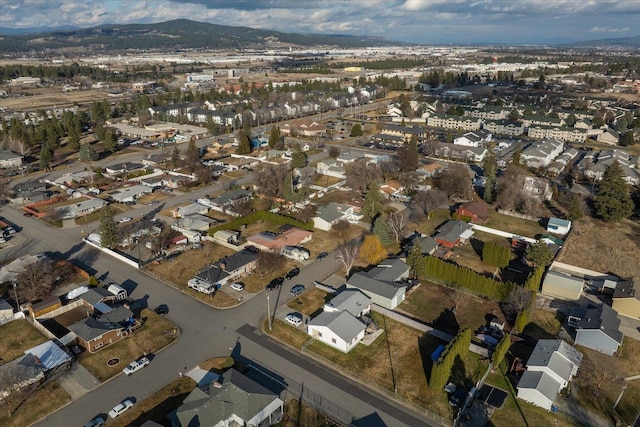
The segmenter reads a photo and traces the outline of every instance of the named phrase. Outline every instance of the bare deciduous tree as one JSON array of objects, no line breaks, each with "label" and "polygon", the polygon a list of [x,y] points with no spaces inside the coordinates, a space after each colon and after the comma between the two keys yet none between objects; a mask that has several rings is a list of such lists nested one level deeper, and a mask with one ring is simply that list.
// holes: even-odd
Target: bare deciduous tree
[{"label": "bare deciduous tree", "polygon": [[473,192],[470,171],[466,165],[458,164],[451,164],[441,174],[438,178],[438,188],[446,193],[448,197],[458,199],[467,200],[471,199]]},{"label": "bare deciduous tree", "polygon": [[360,246],[356,243],[352,241],[344,244],[338,248],[335,255],[335,259],[344,267],[346,272],[345,276],[349,277],[350,272],[353,265],[358,258]]},{"label": "bare deciduous tree", "polygon": [[281,165],[261,164],[255,169],[254,176],[254,184],[258,187],[260,192],[269,198],[282,197],[283,193],[284,185],[288,170],[286,165]]},{"label": "bare deciduous tree", "polygon": [[505,302],[505,309],[510,315],[514,317],[529,307],[531,303],[533,294],[530,290],[522,286],[517,286],[510,292]]},{"label": "bare deciduous tree", "polygon": [[413,198],[410,207],[412,217],[419,217],[426,216],[429,218],[432,211],[440,207],[447,206],[448,200],[447,194],[440,190],[434,189],[430,190],[417,192]]},{"label": "bare deciduous tree", "polygon": [[19,407],[23,399],[28,393],[32,389],[36,386],[36,384],[24,385],[25,382],[29,382],[31,378],[31,369],[20,364],[15,364],[10,362],[0,369],[0,393],[4,394],[2,403],[6,406],[8,418],[12,416],[14,410]]},{"label": "bare deciduous tree", "polygon": [[307,222],[311,220],[315,215],[317,210],[316,206],[312,204],[308,204],[302,209],[297,213],[297,218],[304,222]]},{"label": "bare deciduous tree", "polygon": [[408,224],[407,218],[401,213],[392,213],[388,215],[387,220],[388,224],[395,239],[395,242],[398,243],[404,232]]},{"label": "bare deciduous tree", "polygon": [[378,180],[381,176],[380,168],[376,165],[368,164],[367,159],[360,159],[345,166],[346,185],[361,194],[367,191],[367,190],[373,182]]},{"label": "bare deciduous tree", "polygon": [[49,295],[51,289],[52,279],[51,275],[52,271],[52,265],[50,259],[42,259],[24,267],[24,268],[16,278],[17,288],[21,298],[30,301],[32,301]]}]

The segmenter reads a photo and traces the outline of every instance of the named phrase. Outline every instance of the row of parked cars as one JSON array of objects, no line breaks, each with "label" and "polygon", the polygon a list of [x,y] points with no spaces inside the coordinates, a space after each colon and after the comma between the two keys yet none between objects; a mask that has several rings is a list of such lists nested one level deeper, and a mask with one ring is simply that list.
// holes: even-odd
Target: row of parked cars
[{"label": "row of parked cars", "polygon": [[[150,360],[146,355],[128,364],[122,371],[123,375],[129,376],[144,368],[150,364]],[[135,400],[132,398],[127,398],[121,402],[108,412],[108,416],[113,419],[114,419],[134,406]],[[106,421],[106,417],[102,415],[98,415],[85,424],[84,427],[100,427],[104,425]],[[155,309],[157,311],[161,306]]]}]

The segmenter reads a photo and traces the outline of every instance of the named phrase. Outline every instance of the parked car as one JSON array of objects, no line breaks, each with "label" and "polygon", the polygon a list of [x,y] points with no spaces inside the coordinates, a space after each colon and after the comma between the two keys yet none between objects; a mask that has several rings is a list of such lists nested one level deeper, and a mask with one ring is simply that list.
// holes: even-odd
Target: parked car
[{"label": "parked car", "polygon": [[294,268],[285,274],[286,279],[291,279],[299,274],[300,270],[297,266],[296,268]]},{"label": "parked car", "polygon": [[301,284],[297,284],[291,289],[290,294],[294,296],[296,296],[300,294],[305,291],[305,286]]},{"label": "parked car", "polygon": [[326,252],[321,252],[319,255],[318,253],[317,260],[321,260],[327,257],[328,255],[328,253]]},{"label": "parked car", "polygon": [[16,230],[11,226],[7,226],[4,230],[6,233],[11,234],[15,234],[16,232]]},{"label": "parked car", "polygon": [[147,357],[144,357],[132,362],[126,367],[122,371],[125,375],[129,376],[136,372],[144,367],[148,366],[150,362],[148,358]]},{"label": "parked car", "polygon": [[243,291],[244,289],[244,284],[237,282],[238,283],[233,283],[231,286],[230,285],[231,289],[238,291]]},{"label": "parked car", "polygon": [[99,427],[103,426],[106,421],[101,415],[95,417],[84,425],[84,427]]},{"label": "parked car", "polygon": [[165,304],[160,304],[162,305],[158,305],[154,310],[158,315],[165,316],[167,313],[168,315],[169,310],[168,306]]},{"label": "parked car", "polygon": [[280,287],[284,281],[285,280],[281,277],[276,277],[278,278],[274,278],[267,286],[267,290],[274,290]]},{"label": "parked car", "polygon": [[125,223],[131,221],[132,221],[133,218],[129,217],[124,217],[118,220],[119,223]]},{"label": "parked car", "polygon": [[302,322],[303,317],[301,313],[297,312],[291,312],[285,317],[285,321],[294,326],[299,326]]},{"label": "parked car", "polygon": [[33,215],[32,213],[28,212],[23,212],[23,216],[28,217],[32,217]]},{"label": "parked car", "polygon": [[116,406],[108,413],[111,418],[115,418],[123,413],[129,409],[134,405],[134,403],[131,399],[127,399],[122,402]]}]

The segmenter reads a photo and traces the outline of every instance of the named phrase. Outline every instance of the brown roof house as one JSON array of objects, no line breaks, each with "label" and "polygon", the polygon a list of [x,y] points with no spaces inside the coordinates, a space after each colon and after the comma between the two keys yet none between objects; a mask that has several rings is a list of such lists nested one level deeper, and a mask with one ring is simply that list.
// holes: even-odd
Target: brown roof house
[{"label": "brown roof house", "polygon": [[480,201],[472,201],[460,204],[456,212],[459,218],[467,217],[470,218],[473,223],[481,224],[485,224],[489,219],[489,209],[488,205],[484,202]]}]

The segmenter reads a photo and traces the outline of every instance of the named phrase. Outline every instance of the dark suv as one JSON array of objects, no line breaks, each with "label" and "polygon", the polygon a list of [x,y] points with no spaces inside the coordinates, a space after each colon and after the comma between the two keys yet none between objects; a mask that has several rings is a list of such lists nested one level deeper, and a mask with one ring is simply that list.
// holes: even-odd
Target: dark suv
[{"label": "dark suv", "polygon": [[281,277],[278,277],[274,279],[266,286],[267,291],[268,290],[274,290],[280,287],[284,281],[285,280]]},{"label": "dark suv", "polygon": [[299,274],[300,270],[298,267],[296,267],[291,270],[285,275],[286,279],[291,279]]}]

